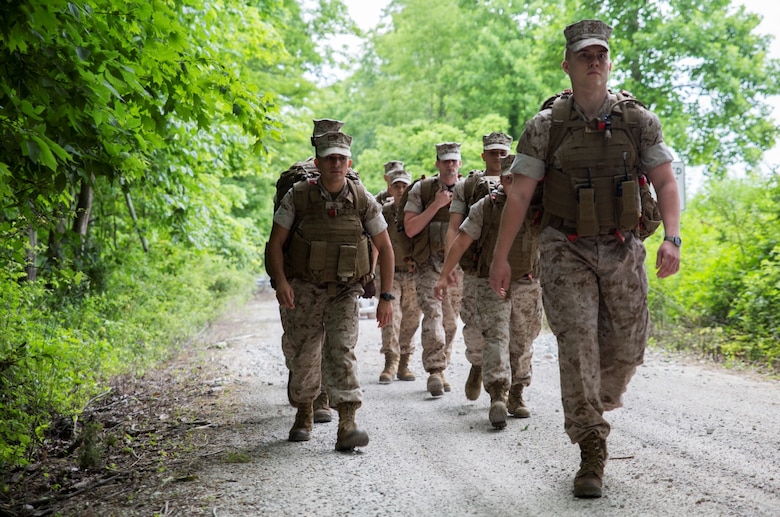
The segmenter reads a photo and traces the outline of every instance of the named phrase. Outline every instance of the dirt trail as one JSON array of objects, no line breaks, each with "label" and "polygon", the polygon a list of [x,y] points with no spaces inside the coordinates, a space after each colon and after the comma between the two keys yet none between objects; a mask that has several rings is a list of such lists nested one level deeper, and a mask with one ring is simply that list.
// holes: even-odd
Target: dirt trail
[{"label": "dirt trail", "polygon": [[295,412],[286,402],[286,371],[279,344],[278,308],[270,295],[262,295],[218,321],[176,366],[177,373],[191,371],[199,389],[189,397],[182,397],[177,418],[182,422],[197,422],[178,438],[190,446],[176,449],[165,469],[133,477],[129,494],[110,482],[64,502],[56,509],[63,515],[182,515],[245,516],[265,515],[370,516],[420,515],[433,516],[558,516],[597,515],[774,516],[780,513],[780,383],[751,375],[723,371],[706,364],[651,350],[628,389],[624,408],[608,413],[612,426],[603,498],[577,501],[571,494],[572,476],[578,464],[578,452],[563,432],[554,337],[545,333],[535,342],[534,379],[526,398],[533,415],[528,419],[511,419],[505,431],[494,431],[486,418],[490,399],[484,392],[476,402],[468,401],[462,391],[469,370],[459,335],[447,375],[454,390],[437,400],[427,394],[418,350],[413,367],[418,381],[377,384],[384,358],[379,354],[380,335],[374,321],[362,320],[358,354],[365,404],[358,413],[358,423],[370,433],[370,444],[358,452],[346,454],[334,452],[337,423],[315,424],[311,442],[291,443],[286,440]]}]

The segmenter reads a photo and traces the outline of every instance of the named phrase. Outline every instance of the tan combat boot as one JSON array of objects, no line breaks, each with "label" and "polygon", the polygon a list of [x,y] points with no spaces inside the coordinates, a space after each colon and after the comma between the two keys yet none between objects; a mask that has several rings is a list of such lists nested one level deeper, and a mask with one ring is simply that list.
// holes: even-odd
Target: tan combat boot
[{"label": "tan combat boot", "polygon": [[358,428],[355,422],[355,414],[357,409],[361,406],[361,402],[344,402],[338,405],[339,421],[337,436],[337,441],[335,447],[336,451],[350,451],[357,447],[366,446],[369,442],[369,437],[366,431]]},{"label": "tan combat boot", "polygon": [[507,399],[507,391],[502,382],[496,382],[485,388],[491,398],[491,403],[489,411],[489,419],[493,427],[497,429],[504,429],[507,424],[507,407],[506,403]]},{"label": "tan combat boot", "polygon": [[313,411],[311,402],[299,403],[296,415],[295,421],[289,433],[289,441],[293,442],[310,441],[310,435],[313,425]]},{"label": "tan combat boot", "polygon": [[401,354],[399,363],[398,367],[397,376],[398,380],[407,381],[413,381],[417,379],[414,374],[409,368],[409,361],[412,354]]},{"label": "tan combat boot", "polygon": [[576,474],[574,480],[574,496],[580,498],[598,498],[602,496],[602,483],[605,465],[608,456],[607,451],[606,440],[599,438],[597,434],[591,433],[586,438],[579,442],[581,453],[581,462],[579,471]]},{"label": "tan combat boot", "polygon": [[313,419],[314,423],[326,423],[332,421],[332,419],[328,396],[326,392],[322,391],[313,403]]},{"label": "tan combat boot", "polygon": [[508,412],[516,418],[526,418],[530,417],[530,411],[526,405],[523,398],[523,384],[518,384],[511,387],[509,393],[507,407]]},{"label": "tan combat boot", "polygon": [[390,384],[395,376],[399,363],[399,355],[391,352],[387,352],[389,353],[385,353],[385,364],[384,369],[381,373],[379,377],[379,384]]},{"label": "tan combat boot", "polygon": [[482,381],[482,365],[472,365],[465,385],[465,392],[467,399],[473,401],[478,399],[481,391]]},{"label": "tan combat boot", "polygon": [[444,371],[442,369],[441,374],[442,383],[443,391],[446,392],[450,392],[451,390],[451,385],[444,375]]},{"label": "tan combat boot", "polygon": [[433,397],[439,397],[443,395],[444,389],[442,379],[442,375],[441,370],[435,370],[430,372],[427,382],[427,389]]}]

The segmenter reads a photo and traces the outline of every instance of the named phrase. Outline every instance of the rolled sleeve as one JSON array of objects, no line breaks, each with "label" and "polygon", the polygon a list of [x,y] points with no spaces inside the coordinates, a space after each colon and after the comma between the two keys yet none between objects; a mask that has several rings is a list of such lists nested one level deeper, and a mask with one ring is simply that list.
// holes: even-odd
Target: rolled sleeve
[{"label": "rolled sleeve", "polygon": [[420,182],[417,182],[410,188],[408,197],[404,207],[404,212],[411,212],[419,214],[423,211],[422,203],[421,198],[421,191]]},{"label": "rolled sleeve", "polygon": [[546,165],[544,161],[525,154],[517,154],[509,171],[514,174],[521,174],[538,180],[542,180],[545,174]]},{"label": "rolled sleeve", "polygon": [[459,227],[459,230],[464,232],[475,241],[480,238],[484,221],[483,220],[483,212],[484,214],[483,206],[486,198],[483,198],[474,203],[471,208],[468,216]]},{"label": "rolled sleeve", "polygon": [[292,228],[295,218],[295,211],[292,193],[292,188],[285,195],[282,199],[277,210],[274,214],[273,219],[274,223],[288,230]]}]

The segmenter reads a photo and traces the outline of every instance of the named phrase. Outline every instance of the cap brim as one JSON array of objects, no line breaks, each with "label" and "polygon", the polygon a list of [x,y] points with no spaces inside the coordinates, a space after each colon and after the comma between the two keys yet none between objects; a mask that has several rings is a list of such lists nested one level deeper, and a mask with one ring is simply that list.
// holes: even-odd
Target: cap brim
[{"label": "cap brim", "polygon": [[440,161],[455,160],[460,160],[462,156],[458,153],[448,153],[438,156],[438,160]]},{"label": "cap brim", "polygon": [[489,144],[491,145],[484,146],[483,149],[484,151],[499,149],[497,150],[501,150],[510,151],[510,147],[507,146],[502,144]]},{"label": "cap brim", "polygon": [[589,46],[600,46],[604,48],[609,52],[609,44],[605,40],[597,38],[590,38],[588,39],[584,39],[576,42],[569,47],[571,51],[577,52]]},{"label": "cap brim", "polygon": [[405,178],[398,178],[394,180],[393,180],[391,184],[394,184],[398,182],[402,182],[408,185],[409,184],[412,182],[409,179]]},{"label": "cap brim", "polygon": [[325,157],[336,154],[348,157],[351,157],[351,153],[349,149],[346,149],[342,147],[331,147],[317,152],[320,157]]}]

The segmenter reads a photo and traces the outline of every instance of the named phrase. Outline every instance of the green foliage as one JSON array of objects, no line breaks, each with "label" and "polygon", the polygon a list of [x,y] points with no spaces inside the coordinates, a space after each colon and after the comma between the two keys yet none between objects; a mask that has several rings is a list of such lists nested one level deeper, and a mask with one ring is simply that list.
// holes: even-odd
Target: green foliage
[{"label": "green foliage", "polygon": [[[766,179],[756,177],[711,181],[703,192],[690,202],[682,218],[683,247],[680,274],[662,281],[651,277],[651,303],[654,319],[666,329],[674,326],[721,329],[720,335],[709,334],[704,345],[711,353],[777,366],[780,353],[780,320],[776,308],[780,306],[780,242],[774,230],[780,221],[780,186],[777,176]],[[654,236],[648,244],[648,250],[656,250],[661,236]],[[650,252],[647,267],[650,272],[655,258]]]}]

